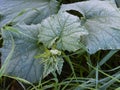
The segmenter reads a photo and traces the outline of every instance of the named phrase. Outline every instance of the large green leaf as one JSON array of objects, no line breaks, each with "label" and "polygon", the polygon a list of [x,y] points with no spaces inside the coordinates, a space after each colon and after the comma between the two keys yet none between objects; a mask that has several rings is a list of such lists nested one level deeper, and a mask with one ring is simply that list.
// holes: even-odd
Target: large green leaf
[{"label": "large green leaf", "polygon": [[85,36],[83,36],[83,40],[82,41],[88,50],[89,53],[94,53],[99,50],[104,49],[102,50],[113,49],[120,49],[120,13],[119,9],[110,3],[111,2],[105,1],[85,1],[87,2],[72,3],[74,4],[65,5],[67,4],[63,5],[62,6],[60,11],[75,10],[83,14],[83,17],[81,18],[82,22],[82,25],[88,30],[89,34]]},{"label": "large green leaf", "polygon": [[39,53],[43,53],[42,46],[38,44],[38,39],[37,37],[38,33],[39,25],[33,25],[29,26],[25,25],[18,25],[13,28],[11,27],[5,27],[4,31],[3,29],[2,31],[2,35],[4,42],[3,41],[3,46],[1,52],[2,50],[2,65],[4,65],[5,60],[9,53],[11,49],[12,43],[11,36],[11,34],[13,38],[15,43],[15,47],[14,52],[12,57],[9,61],[6,66],[7,66],[5,71],[4,74],[7,75],[16,76],[27,80],[31,82],[38,82],[40,79],[43,73],[43,65],[40,64],[41,59],[39,59],[33,58]]},{"label": "large green leaf", "polygon": [[47,17],[52,14],[57,12],[59,3],[55,0],[0,0],[0,28],[6,24],[10,23],[10,22],[14,23],[13,22],[17,23],[15,22],[23,22],[23,21],[27,24],[35,23],[34,24],[41,22],[41,20]]},{"label": "large green leaf", "polygon": [[51,47],[56,46],[56,48],[62,50],[75,51],[81,48],[80,45],[80,38],[81,40],[80,36],[82,36],[88,34],[88,33],[84,27],[82,26],[81,26],[79,18],[75,16],[69,14],[65,12],[63,13],[58,13],[57,15],[53,15],[45,19],[45,20],[41,22],[41,26],[40,30],[39,37],[40,42],[42,42],[49,48],[53,48]]}]

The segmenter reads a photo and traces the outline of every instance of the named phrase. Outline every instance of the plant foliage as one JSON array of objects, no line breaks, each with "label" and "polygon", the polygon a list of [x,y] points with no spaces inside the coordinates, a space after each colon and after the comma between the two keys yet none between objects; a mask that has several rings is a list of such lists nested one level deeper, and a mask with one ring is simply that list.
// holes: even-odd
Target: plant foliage
[{"label": "plant foliage", "polygon": [[[120,11],[118,7],[113,3],[109,1],[98,1],[100,0],[95,1],[93,0],[80,2],[69,4],[62,4],[61,7],[59,2],[55,0],[0,0],[0,27],[2,35],[3,41],[3,46],[1,50],[2,54],[2,65],[3,65],[10,51],[14,40],[14,46],[15,46],[13,54],[9,61],[5,70],[4,75],[16,76],[27,80],[33,83],[38,82],[52,72],[53,76],[56,72],[60,75],[61,74],[64,61],[67,56],[66,52],[71,53],[75,53],[80,50],[86,50],[86,53],[93,54],[100,50],[113,50],[120,49]],[[79,12],[77,13],[81,15],[74,15],[74,12]],[[60,5],[60,10],[59,8]]]}]

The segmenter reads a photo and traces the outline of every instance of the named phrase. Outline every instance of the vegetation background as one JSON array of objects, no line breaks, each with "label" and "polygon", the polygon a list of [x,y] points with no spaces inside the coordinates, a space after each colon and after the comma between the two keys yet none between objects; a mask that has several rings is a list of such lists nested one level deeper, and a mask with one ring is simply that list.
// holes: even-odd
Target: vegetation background
[{"label": "vegetation background", "polygon": [[[70,58],[71,59],[67,59],[64,64],[61,75],[54,76],[51,74],[49,75],[39,83],[32,84],[32,85],[21,79],[8,77],[4,76],[0,79],[0,90],[120,90],[120,51],[118,50],[108,50],[102,51],[102,50],[92,55],[90,55],[84,51],[82,51],[76,52],[80,54],[78,56],[76,53],[71,55]],[[86,0],[58,0],[61,4],[64,3],[66,4],[75,2],[84,1]],[[2,36],[0,42],[0,47],[2,47],[2,41],[3,43]],[[69,12],[76,15],[80,15],[76,12]],[[116,1],[119,2],[120,0]],[[66,53],[70,54],[67,52],[66,52]],[[101,89],[98,88],[101,87]],[[1,67],[1,63],[0,65]]]}]

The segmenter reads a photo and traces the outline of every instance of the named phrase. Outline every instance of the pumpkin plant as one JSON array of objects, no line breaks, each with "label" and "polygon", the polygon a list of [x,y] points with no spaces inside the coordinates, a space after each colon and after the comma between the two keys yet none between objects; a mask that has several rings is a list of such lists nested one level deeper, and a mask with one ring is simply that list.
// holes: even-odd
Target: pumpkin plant
[{"label": "pumpkin plant", "polygon": [[[88,54],[93,54],[100,50],[113,50],[120,49],[120,9],[116,6],[115,2],[105,0],[103,1],[98,0],[98,1],[91,0],[68,4],[62,4],[58,1],[54,0],[0,0],[0,25],[1,33],[3,40],[3,47],[1,48],[2,58],[1,56],[2,61],[2,65],[6,64],[6,68],[4,68],[3,74],[13,76],[19,77],[29,81],[33,83],[38,82],[45,77],[51,73],[56,73],[61,74],[64,61],[66,55],[66,51],[70,53],[74,53],[80,50],[85,50]],[[13,53],[6,62],[6,57],[8,57],[12,49],[14,49]],[[74,12],[78,12],[78,16],[74,15]]]}]

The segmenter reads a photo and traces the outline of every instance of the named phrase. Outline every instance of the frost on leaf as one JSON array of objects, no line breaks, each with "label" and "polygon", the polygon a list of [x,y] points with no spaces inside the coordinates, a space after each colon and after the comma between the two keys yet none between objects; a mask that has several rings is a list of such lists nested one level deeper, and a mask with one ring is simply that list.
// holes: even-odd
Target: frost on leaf
[{"label": "frost on leaf", "polygon": [[84,27],[85,26],[81,26],[79,18],[75,16],[69,14],[65,12],[61,13],[56,14],[58,15],[53,15],[49,17],[42,21],[40,29],[39,37],[39,41],[41,42],[49,48],[52,48],[52,46],[56,46],[56,48],[62,50],[75,51],[81,48],[80,43],[80,38],[81,40],[80,36],[87,35],[88,33]]},{"label": "frost on leaf", "polygon": [[47,76],[47,75],[51,73],[55,73],[57,71],[58,74],[61,74],[62,69],[64,61],[61,55],[61,51],[60,51],[56,49],[52,49],[50,50],[46,49],[44,53],[40,54],[37,55],[36,58],[41,58],[41,63],[42,63],[44,67],[43,74],[43,78]]},{"label": "frost on leaf", "polygon": [[16,76],[27,80],[34,83],[39,81],[40,80],[43,73],[43,65],[40,64],[41,59],[35,59],[34,57],[37,53],[41,53],[42,51],[42,46],[40,46],[37,44],[38,40],[37,36],[38,32],[38,29],[39,25],[33,25],[29,26],[25,25],[17,25],[19,26],[11,27],[7,27],[3,30],[2,31],[2,35],[4,42],[3,41],[2,54],[2,63],[3,65],[5,61],[4,61],[8,55],[11,49],[12,43],[11,36],[11,34],[14,40],[15,46],[14,52],[12,57],[7,64],[7,65],[6,69],[4,73],[5,75]]},{"label": "frost on leaf", "polygon": [[51,73],[55,73],[56,70],[58,74],[61,74],[62,69],[64,60],[62,59],[64,58],[56,56],[52,56],[46,59],[43,60],[45,60],[44,64],[44,68],[43,77],[45,77],[49,74]]},{"label": "frost on leaf", "polygon": [[88,50],[89,53],[94,53],[99,50],[116,49],[120,49],[120,12],[118,8],[111,4],[111,2],[105,1],[85,1],[87,2],[82,2],[70,4],[69,5],[65,4],[61,6],[61,8],[60,12],[64,11],[73,10],[80,11],[78,12],[82,13],[85,19],[84,18],[84,23],[81,24],[87,29],[89,34],[85,36],[83,36],[82,41],[84,45],[85,45]]},{"label": "frost on leaf", "polygon": [[4,18],[5,19],[1,19],[0,22],[0,28],[7,24],[11,22],[14,23],[21,22],[25,22],[27,24],[35,24],[40,23],[42,19],[44,19],[50,15],[56,13],[58,10],[59,3],[55,0],[0,0],[0,14],[2,14]]}]

